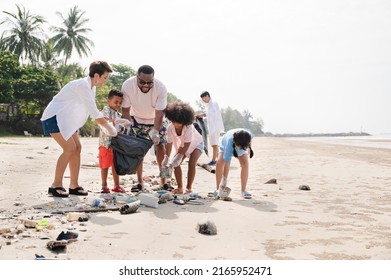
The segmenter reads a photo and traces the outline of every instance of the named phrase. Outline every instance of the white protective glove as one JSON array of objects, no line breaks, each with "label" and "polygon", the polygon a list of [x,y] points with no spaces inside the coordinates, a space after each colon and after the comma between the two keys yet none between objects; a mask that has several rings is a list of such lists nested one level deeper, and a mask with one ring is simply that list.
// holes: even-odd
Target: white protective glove
[{"label": "white protective glove", "polygon": [[149,133],[150,138],[152,141],[154,145],[158,145],[160,141],[159,132],[159,131],[154,128],[153,128],[149,131],[148,135]]},{"label": "white protective glove", "polygon": [[222,177],[219,185],[219,189],[224,188],[227,186],[227,177],[223,176]]},{"label": "white protective glove", "polygon": [[169,164],[169,157],[166,155],[164,155],[164,158],[161,164],[162,167],[167,167]]},{"label": "white protective glove", "polygon": [[176,167],[180,165],[184,156],[185,155],[183,155],[179,153],[177,154],[173,157],[173,158],[170,163],[171,166],[175,168]]},{"label": "white protective glove", "polygon": [[222,198],[228,197],[231,191],[232,190],[228,187],[227,186],[227,177],[224,176],[223,175],[219,185],[218,195],[221,199]]},{"label": "white protective glove", "polygon": [[105,123],[101,125],[99,123],[99,126],[103,133],[107,135],[108,136],[113,137],[117,136],[117,131],[113,125],[109,122],[106,121]]},{"label": "white protective glove", "polygon": [[114,121],[115,125],[117,125],[121,126],[125,128],[129,128],[131,126],[131,122],[127,119],[121,118],[119,118]]}]

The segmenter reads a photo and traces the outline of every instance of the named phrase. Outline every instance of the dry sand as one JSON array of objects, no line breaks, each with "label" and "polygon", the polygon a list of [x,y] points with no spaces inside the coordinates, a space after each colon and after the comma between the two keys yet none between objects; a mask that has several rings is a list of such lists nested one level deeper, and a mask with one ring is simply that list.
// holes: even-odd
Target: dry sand
[{"label": "dry sand", "polygon": [[[134,214],[122,215],[117,211],[91,213],[88,222],[67,222],[64,214],[50,214],[82,204],[85,198],[74,196],[64,199],[47,196],[47,190],[52,181],[55,163],[60,153],[60,149],[52,138],[25,137],[21,138],[0,138],[0,231],[10,229],[12,233],[5,233],[1,239],[0,260],[33,260],[37,254],[50,258],[61,258],[75,260],[216,260],[391,260],[391,149],[382,149],[359,147],[277,138],[255,138],[253,144],[255,155],[250,161],[249,191],[253,194],[253,199],[247,200],[240,197],[239,174],[240,169],[237,160],[233,160],[228,182],[232,190],[232,202],[203,198],[196,200],[203,205],[177,205],[170,201],[156,208],[142,207]],[[82,138],[82,166],[80,176],[80,184],[90,191],[89,197],[100,197],[100,169],[92,166],[97,162],[98,138]],[[62,230],[69,230],[79,233],[79,240],[68,245],[66,250],[60,254],[46,249],[46,243],[56,238]],[[193,191],[204,197],[214,189],[214,175],[198,167]],[[49,221],[49,226],[38,229],[20,229],[19,233],[14,232],[21,218],[38,221],[44,218]],[[208,217],[217,225],[217,235],[202,235],[196,231],[197,222]],[[153,158],[149,153],[145,160],[145,175],[156,176],[159,170],[153,163]],[[310,191],[299,190],[299,186],[304,184],[310,187]],[[277,179],[277,184],[263,184],[271,178]],[[136,176],[121,176],[127,183]],[[200,161],[208,162],[204,154]],[[125,189],[130,191],[130,185],[125,183]],[[70,182],[66,177],[64,184]]]}]

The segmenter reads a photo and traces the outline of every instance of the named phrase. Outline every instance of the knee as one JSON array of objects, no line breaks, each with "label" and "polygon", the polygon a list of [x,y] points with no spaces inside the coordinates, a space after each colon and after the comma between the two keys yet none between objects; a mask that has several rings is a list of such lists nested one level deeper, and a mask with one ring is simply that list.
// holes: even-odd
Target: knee
[{"label": "knee", "polygon": [[241,161],[240,164],[241,168],[248,168],[249,166],[249,162],[247,161]]},{"label": "knee", "polygon": [[80,154],[81,152],[81,146],[77,145],[73,145],[69,147],[68,146],[65,150],[64,148],[64,153],[69,154],[73,156],[74,155]]}]

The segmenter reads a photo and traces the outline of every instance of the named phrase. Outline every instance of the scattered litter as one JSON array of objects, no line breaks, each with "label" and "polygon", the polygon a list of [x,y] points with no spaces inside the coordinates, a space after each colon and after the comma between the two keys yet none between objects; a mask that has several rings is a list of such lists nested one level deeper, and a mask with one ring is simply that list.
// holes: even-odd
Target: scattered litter
[{"label": "scattered litter", "polygon": [[216,235],[217,233],[217,229],[215,223],[208,217],[205,218],[198,222],[196,229],[199,233],[207,235]]},{"label": "scattered litter", "polygon": [[140,205],[140,200],[136,200],[136,201],[123,205],[119,210],[121,214],[128,214],[135,213],[138,209]]},{"label": "scattered litter", "polygon": [[303,190],[308,191],[310,190],[310,187],[307,185],[300,185],[299,188],[299,190]]},{"label": "scattered litter", "polygon": [[78,233],[70,231],[65,231],[67,232],[62,231],[59,235],[56,240],[58,241],[63,240],[68,240],[68,241],[72,240],[76,240],[78,237]]},{"label": "scattered litter", "polygon": [[47,248],[53,251],[60,251],[65,250],[68,243],[68,241],[66,240],[62,240],[58,241],[49,241],[47,244]]},{"label": "scattered litter", "polygon": [[154,208],[158,208],[159,203],[159,198],[152,194],[144,193],[140,193],[138,196],[139,199],[141,204],[143,204],[146,206]]}]

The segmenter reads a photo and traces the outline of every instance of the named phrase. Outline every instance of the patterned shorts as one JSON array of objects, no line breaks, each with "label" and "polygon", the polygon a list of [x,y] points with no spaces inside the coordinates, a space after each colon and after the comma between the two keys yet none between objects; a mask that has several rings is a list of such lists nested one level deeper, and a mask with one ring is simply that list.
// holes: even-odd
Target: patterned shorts
[{"label": "patterned shorts", "polygon": [[[137,122],[133,116],[131,116],[132,120],[134,124],[132,127],[134,134],[140,137],[147,138],[149,139],[149,131],[153,128],[154,124],[148,125],[150,124],[141,124],[137,123]],[[167,142],[167,128],[168,124],[167,120],[163,120],[162,126],[159,132],[159,135],[160,139],[159,144],[166,144]]]}]

